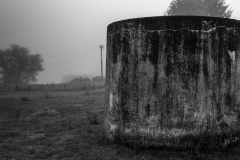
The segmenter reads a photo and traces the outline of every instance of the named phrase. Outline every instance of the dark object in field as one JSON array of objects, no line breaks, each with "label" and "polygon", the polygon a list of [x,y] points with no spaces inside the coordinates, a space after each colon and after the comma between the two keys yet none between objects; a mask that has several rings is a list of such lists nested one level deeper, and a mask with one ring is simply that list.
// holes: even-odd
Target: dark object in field
[{"label": "dark object in field", "polygon": [[114,140],[118,140],[129,145],[144,147],[166,147],[188,149],[215,149],[226,148],[239,143],[240,137],[240,100],[236,97],[239,93],[240,71],[238,70],[239,66],[240,40],[240,21],[228,19],[212,17],[192,16],[165,16],[161,17],[154,17],[125,20],[110,24],[107,29],[106,99],[106,108],[105,125],[108,137]]},{"label": "dark object in field", "polygon": [[88,119],[89,125],[99,125],[100,123],[98,116],[99,115],[94,114],[89,116],[88,115]]},{"label": "dark object in field", "polygon": [[29,101],[29,98],[27,97],[22,96],[21,99],[23,101]]}]

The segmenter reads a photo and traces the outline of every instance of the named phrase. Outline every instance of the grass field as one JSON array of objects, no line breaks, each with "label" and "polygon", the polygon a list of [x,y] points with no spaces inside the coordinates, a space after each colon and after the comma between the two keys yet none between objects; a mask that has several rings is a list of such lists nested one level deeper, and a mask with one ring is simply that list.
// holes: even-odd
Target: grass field
[{"label": "grass field", "polygon": [[36,92],[0,92],[0,159],[9,159],[13,160],[30,159],[63,159],[68,160],[75,159],[86,160],[84,159],[95,160],[112,160],[116,159],[131,160],[153,160],[157,159],[166,160],[215,160],[240,160],[240,147],[225,151],[208,151],[197,153],[190,151],[180,151],[165,149],[147,149],[149,150],[134,149],[114,143],[105,138],[103,129],[102,128],[104,115],[105,89],[99,89],[97,90],[83,91],[61,92],[49,92],[43,93],[42,91]]}]

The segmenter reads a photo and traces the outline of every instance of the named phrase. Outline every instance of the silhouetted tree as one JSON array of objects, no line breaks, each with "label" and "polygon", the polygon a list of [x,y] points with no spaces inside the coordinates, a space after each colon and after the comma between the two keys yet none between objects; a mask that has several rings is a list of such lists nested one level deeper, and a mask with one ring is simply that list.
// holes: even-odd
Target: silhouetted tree
[{"label": "silhouetted tree", "polygon": [[40,54],[31,55],[29,52],[28,48],[21,47],[15,44],[10,45],[10,49],[4,51],[0,51],[0,75],[2,75],[3,83],[26,83],[35,82],[39,71],[43,71],[42,64],[43,60]]},{"label": "silhouetted tree", "polygon": [[165,16],[184,15],[191,15],[208,16],[217,17],[230,18],[232,14],[233,11],[230,9],[228,9],[229,5],[226,5],[225,0],[172,0],[172,1],[166,12],[164,14]]}]

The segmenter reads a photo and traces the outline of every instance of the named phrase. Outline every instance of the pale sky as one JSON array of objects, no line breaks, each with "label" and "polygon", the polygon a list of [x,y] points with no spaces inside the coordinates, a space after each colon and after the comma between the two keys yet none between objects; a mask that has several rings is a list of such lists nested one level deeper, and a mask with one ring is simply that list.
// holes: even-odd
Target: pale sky
[{"label": "pale sky", "polygon": [[[66,54],[65,56],[61,56],[49,58],[45,58],[43,65],[44,71],[39,73],[37,83],[60,83],[65,75],[75,74],[73,75],[90,74],[94,76],[101,74],[100,57],[100,45],[104,45],[103,54],[104,73],[105,75],[106,52],[106,45],[107,27],[110,23],[121,20],[141,17],[162,16],[172,0],[0,0],[0,50],[4,50],[10,48],[10,44],[17,44],[23,47],[29,48],[31,54],[41,54],[43,58],[62,54]],[[239,0],[226,0],[226,2],[233,10],[232,18],[240,20],[240,9],[238,9],[240,2]],[[81,51],[81,52],[73,53],[71,52]],[[81,50],[92,49],[88,51]]]}]

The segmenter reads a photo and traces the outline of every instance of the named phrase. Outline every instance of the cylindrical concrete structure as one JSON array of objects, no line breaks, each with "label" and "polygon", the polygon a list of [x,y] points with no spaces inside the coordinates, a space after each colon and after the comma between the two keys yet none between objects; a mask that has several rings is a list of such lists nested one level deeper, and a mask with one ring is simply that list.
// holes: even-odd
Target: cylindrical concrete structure
[{"label": "cylindrical concrete structure", "polygon": [[108,137],[114,140],[119,140],[130,145],[137,145],[145,147],[151,146],[158,147],[166,146],[176,148],[206,147],[207,148],[224,148],[239,141],[240,135],[240,116],[239,81],[240,21],[228,19],[212,17],[192,16],[166,16],[161,17],[154,17],[125,20],[110,24],[107,29],[107,51],[106,74],[106,108],[105,125]]}]

